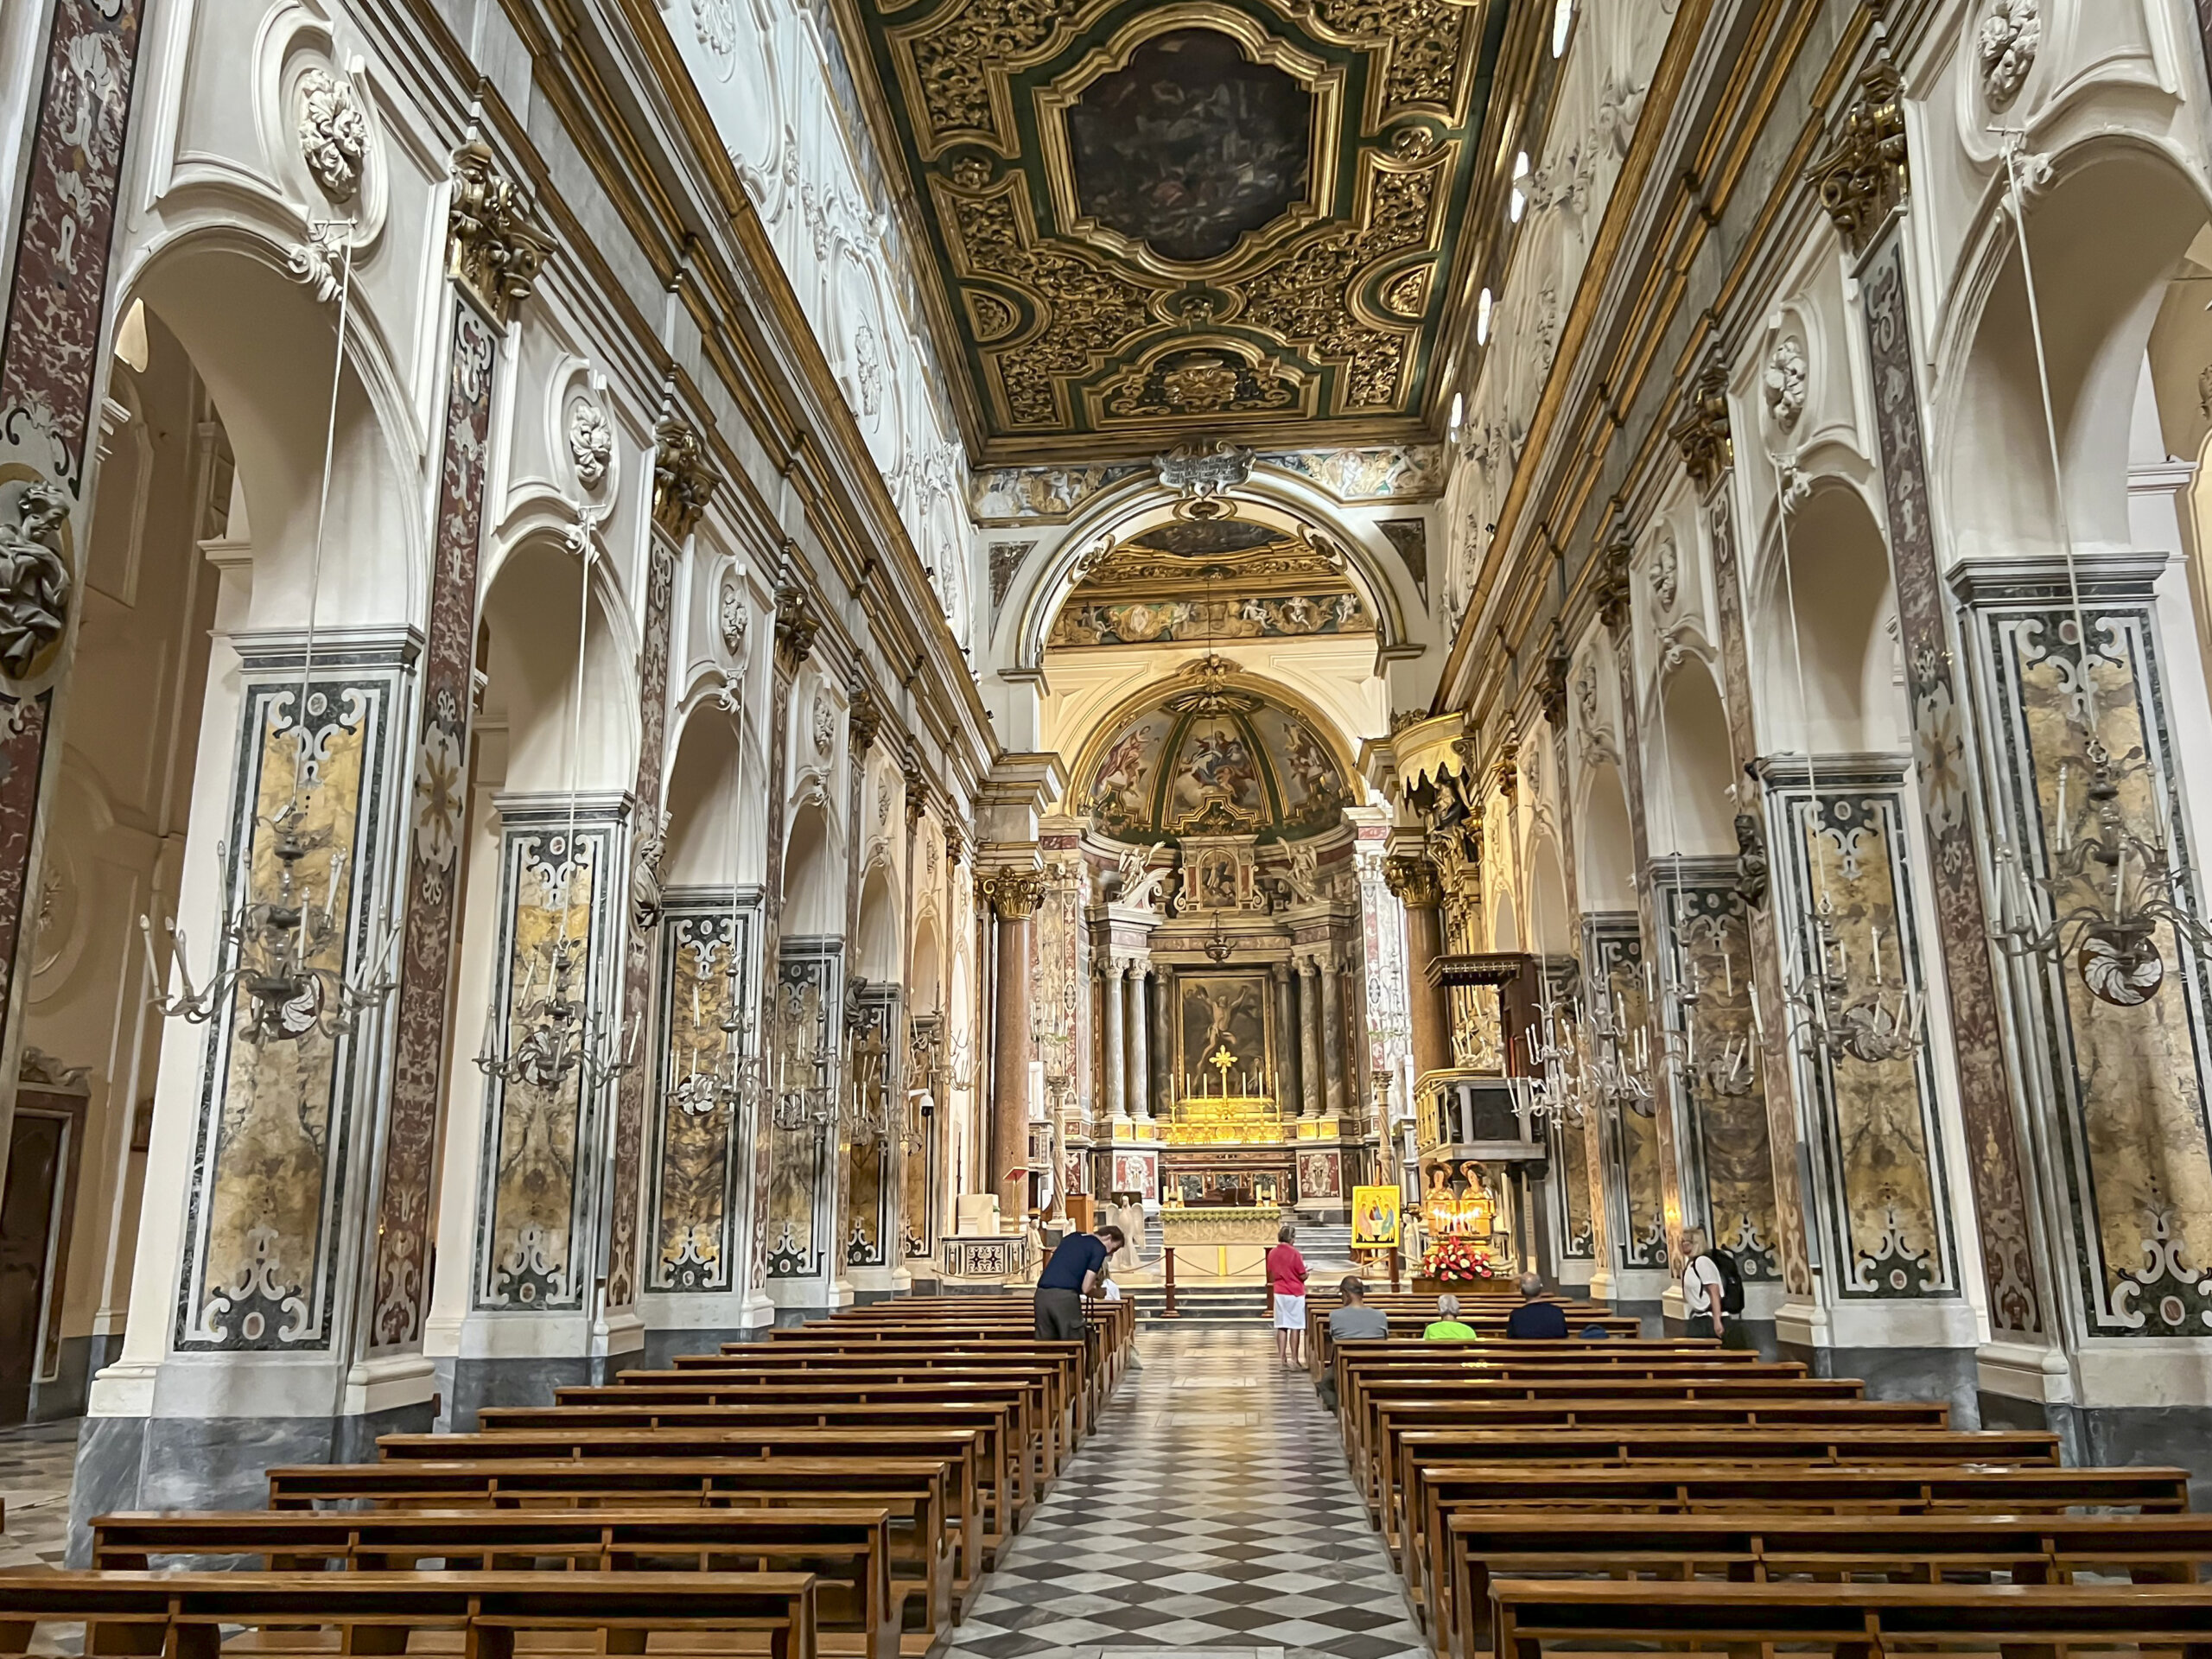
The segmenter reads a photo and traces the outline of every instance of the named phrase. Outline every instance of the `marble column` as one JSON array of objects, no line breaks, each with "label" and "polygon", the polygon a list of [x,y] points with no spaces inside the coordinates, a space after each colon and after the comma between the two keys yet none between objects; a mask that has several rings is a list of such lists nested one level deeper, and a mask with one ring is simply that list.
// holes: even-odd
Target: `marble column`
[{"label": "marble column", "polygon": [[1031,963],[1034,912],[1043,896],[1043,874],[1033,868],[1003,868],[985,873],[978,882],[999,923],[995,968],[991,1125],[992,1166],[989,1176],[999,1194],[1001,1221],[1019,1222],[1026,1211],[1029,1124],[1029,1065],[1033,1056]]},{"label": "marble column", "polygon": [[1274,1084],[1279,1106],[1288,1108],[1302,1098],[1300,1082],[1298,1022],[1293,965],[1278,962],[1271,969],[1277,998],[1277,1057],[1278,1074]]},{"label": "marble column", "polygon": [[1102,1053],[1105,1103],[1110,1117],[1121,1122],[1129,1119],[1126,1075],[1127,1040],[1124,1020],[1125,1006],[1122,978],[1126,965],[1110,962],[1102,971]]},{"label": "marble column", "polygon": [[1407,990],[1414,1077],[1449,1069],[1451,1063],[1451,1020],[1445,991],[1429,982],[1430,964],[1444,953],[1440,887],[1433,865],[1420,855],[1393,855],[1385,861],[1386,883],[1405,908],[1408,936]]},{"label": "marble column", "polygon": [[1310,957],[1299,963],[1299,1027],[1301,1078],[1300,1116],[1315,1119],[1322,1115],[1324,1097],[1322,1048],[1323,1023],[1320,1007],[1320,970],[1318,963]]},{"label": "marble column", "polygon": [[1348,1110],[1346,1046],[1348,1040],[1344,1016],[1344,1000],[1342,988],[1345,966],[1341,960],[1331,959],[1320,966],[1321,1044],[1323,1051],[1325,1115],[1340,1118]]},{"label": "marble column", "polygon": [[1147,1052],[1148,1020],[1146,1004],[1146,988],[1149,969],[1145,964],[1132,963],[1127,968],[1126,987],[1125,1038],[1127,1046],[1124,1079],[1128,1115],[1133,1119],[1148,1122],[1152,1116],[1150,1092],[1151,1069]]},{"label": "marble column", "polygon": [[1175,981],[1173,969],[1155,964],[1151,1007],[1153,1021],[1152,1058],[1154,1084],[1150,1112],[1154,1119],[1171,1115],[1178,1097],[1177,1068],[1174,1053],[1173,1018]]}]

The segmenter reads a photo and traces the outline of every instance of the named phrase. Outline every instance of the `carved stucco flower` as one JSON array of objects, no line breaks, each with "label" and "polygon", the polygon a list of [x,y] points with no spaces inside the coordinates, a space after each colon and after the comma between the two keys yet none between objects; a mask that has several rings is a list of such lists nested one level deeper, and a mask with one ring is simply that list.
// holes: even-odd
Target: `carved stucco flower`
[{"label": "carved stucco flower", "polygon": [[1985,99],[1993,111],[2004,109],[2017,97],[2034,64],[2040,42],[2040,0],[1993,0],[1979,29],[1977,49]]},{"label": "carved stucco flower", "polygon": [[459,736],[440,722],[429,722],[418,751],[414,793],[414,817],[417,854],[430,866],[442,871],[451,867],[464,810],[465,770]]},{"label": "carved stucco flower", "polygon": [[357,190],[368,148],[368,126],[351,82],[319,67],[308,70],[299,83],[300,110],[296,129],[303,161],[323,193],[334,203],[349,202]]},{"label": "carved stucco flower", "polygon": [[1655,550],[1650,578],[1653,597],[1662,613],[1672,612],[1678,594],[1679,561],[1675,543],[1671,535],[1662,535]]},{"label": "carved stucco flower", "polygon": [[1806,404],[1808,385],[1808,362],[1802,344],[1795,336],[1785,335],[1775,344],[1764,372],[1764,396],[1769,411],[1778,427],[1785,432],[1794,429]]},{"label": "carved stucco flower", "polygon": [[607,475],[612,455],[612,431],[605,413],[594,400],[580,396],[569,404],[567,430],[568,442],[578,482],[587,489],[596,488]]}]

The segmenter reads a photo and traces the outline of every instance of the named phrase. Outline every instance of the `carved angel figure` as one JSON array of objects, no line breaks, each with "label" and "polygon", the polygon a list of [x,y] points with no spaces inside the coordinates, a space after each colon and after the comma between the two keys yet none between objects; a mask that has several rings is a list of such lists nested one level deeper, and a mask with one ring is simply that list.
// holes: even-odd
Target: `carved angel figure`
[{"label": "carved angel figure", "polygon": [[1117,902],[1126,906],[1151,906],[1154,901],[1154,894],[1169,874],[1171,867],[1151,868],[1162,843],[1155,842],[1150,848],[1125,847],[1118,860],[1121,885]]},{"label": "carved angel figure", "polygon": [[11,525],[0,518],[0,670],[18,679],[29,673],[37,655],[65,632],[71,582],[69,573],[59,554],[59,529],[69,513],[67,496],[54,486],[33,483],[23,489],[16,502],[16,523]]}]

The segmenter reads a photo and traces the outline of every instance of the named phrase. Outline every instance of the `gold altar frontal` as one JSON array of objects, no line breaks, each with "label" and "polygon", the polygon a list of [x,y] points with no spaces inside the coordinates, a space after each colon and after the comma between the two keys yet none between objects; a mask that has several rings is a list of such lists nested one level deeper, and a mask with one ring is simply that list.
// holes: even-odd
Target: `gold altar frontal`
[{"label": "gold altar frontal", "polygon": [[1160,1215],[1163,1245],[1176,1251],[1178,1269],[1186,1281],[1211,1278],[1234,1279],[1260,1273],[1267,1250],[1274,1245],[1283,1212],[1274,1204],[1246,1205],[1217,1205],[1166,1206]]}]

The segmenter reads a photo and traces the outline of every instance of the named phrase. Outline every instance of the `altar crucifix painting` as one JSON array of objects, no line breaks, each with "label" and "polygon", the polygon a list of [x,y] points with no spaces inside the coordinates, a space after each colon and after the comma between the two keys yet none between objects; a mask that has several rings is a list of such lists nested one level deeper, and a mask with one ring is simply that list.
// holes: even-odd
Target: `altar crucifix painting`
[{"label": "altar crucifix painting", "polygon": [[[1183,1096],[1265,1093],[1269,1069],[1267,980],[1260,975],[1182,976],[1180,1062],[1176,1084]],[[1224,1052],[1232,1058],[1225,1069],[1218,1060]]]}]

